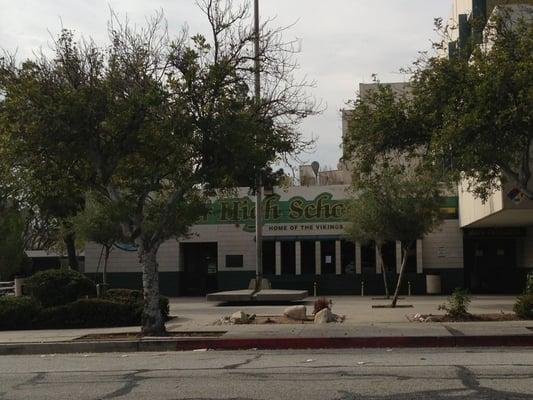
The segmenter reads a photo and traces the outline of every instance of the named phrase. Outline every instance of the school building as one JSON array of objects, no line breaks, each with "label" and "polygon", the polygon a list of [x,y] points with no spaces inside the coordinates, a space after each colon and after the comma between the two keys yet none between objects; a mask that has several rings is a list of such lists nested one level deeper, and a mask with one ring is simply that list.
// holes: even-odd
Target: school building
[{"label": "school building", "polygon": [[[346,294],[383,294],[382,268],[377,259],[375,245],[371,243],[352,243],[346,233],[347,220],[346,213],[350,172],[341,164],[338,170],[320,172],[317,177],[309,165],[300,168],[300,186],[276,187],[264,198],[263,272],[275,288],[305,289],[312,293],[316,290],[319,295]],[[428,292],[428,283],[440,279],[442,293],[450,293],[455,287],[464,287],[475,293],[505,294],[523,291],[527,272],[533,270],[533,200],[527,198],[518,188],[508,185],[493,193],[485,203],[471,194],[465,182],[460,182],[456,192],[447,198],[441,209],[445,217],[440,227],[430,234],[418,240],[409,257],[403,293],[424,294]],[[255,204],[247,188],[241,188],[232,196],[213,199],[210,212],[192,228],[189,237],[166,241],[161,247],[158,255],[161,289],[164,294],[176,296],[204,295],[210,292],[246,288],[255,274]],[[455,26],[449,46],[450,53],[470,36],[480,34],[476,25],[471,23],[477,16],[487,17],[501,4],[532,3],[532,1],[454,0],[450,19]],[[119,245],[111,254],[108,269],[109,282],[115,287],[141,288],[141,270],[135,250]],[[101,247],[91,242],[85,249],[85,272],[98,280],[101,272]],[[384,260],[389,269],[398,271],[400,266],[400,242],[386,245]],[[392,84],[394,91],[405,91],[405,83]],[[362,95],[372,89],[372,85],[361,85],[360,91]],[[343,117],[343,130],[347,126]],[[396,277],[390,275],[391,283]]]},{"label": "school building", "polygon": [[[263,257],[264,275],[271,281],[274,288],[308,289],[311,294],[316,289],[319,294],[360,294],[362,284],[366,294],[379,294],[383,292],[383,281],[375,247],[372,243],[352,243],[346,233],[347,185],[275,187],[264,199]],[[191,234],[186,238],[168,241],[162,245],[158,256],[162,291],[167,294],[184,296],[203,295],[209,292],[245,288],[255,275],[255,204],[247,189],[241,188],[235,196],[215,199],[208,215],[191,228]],[[439,230],[419,240],[409,257],[405,292],[409,281],[412,293],[426,293],[426,275],[441,275],[443,291],[448,292],[463,284],[463,239],[457,212],[457,197],[449,197],[442,207],[447,216]],[[108,275],[111,285],[117,287],[141,287],[141,271],[136,252],[115,248],[109,260]],[[88,244],[85,250],[85,273],[95,276],[102,267],[98,265],[102,248],[96,244]],[[384,261],[392,271],[400,267],[400,243],[390,243],[386,248]]]}]

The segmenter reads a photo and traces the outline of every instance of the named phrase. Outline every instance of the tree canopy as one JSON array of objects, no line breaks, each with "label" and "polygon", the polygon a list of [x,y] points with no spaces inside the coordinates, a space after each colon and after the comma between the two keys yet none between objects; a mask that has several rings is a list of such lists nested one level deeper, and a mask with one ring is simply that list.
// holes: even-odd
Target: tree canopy
[{"label": "tree canopy", "polygon": [[[392,304],[395,307],[403,278],[405,266],[407,259],[407,253],[415,243],[436,228],[441,223],[442,187],[438,178],[429,174],[422,176],[412,173],[406,168],[399,166],[388,166],[372,173],[372,177],[363,181],[357,181],[353,188],[353,198],[350,203],[349,216],[350,223],[348,232],[355,241],[375,241],[379,255],[382,260],[382,246],[387,242],[402,241],[401,269]],[[386,274],[386,266],[382,265],[386,293],[388,293]]]},{"label": "tree canopy", "polygon": [[22,273],[28,265],[28,259],[25,253],[24,242],[24,219],[20,212],[15,208],[4,203],[0,203],[0,280],[6,281],[11,279],[18,273]]},{"label": "tree canopy", "polygon": [[24,173],[39,182],[47,183],[43,190],[78,206],[78,193],[83,200],[90,190],[112,204],[111,209],[121,210],[120,225],[124,238],[137,246],[139,259],[142,265],[145,302],[143,331],[148,334],[160,334],[165,330],[158,306],[159,295],[157,253],[162,241],[186,234],[189,228],[206,210],[207,199],[215,188],[225,188],[244,183],[252,184],[257,173],[267,171],[281,156],[300,151],[306,144],[297,128],[300,120],[315,111],[315,105],[305,92],[308,84],[295,78],[294,45],[282,38],[283,29],[271,29],[267,23],[262,26],[260,55],[264,90],[260,101],[255,101],[251,90],[253,79],[253,35],[248,22],[248,7],[235,7],[230,0],[207,0],[199,2],[211,26],[213,36],[209,39],[200,35],[188,36],[186,32],[175,38],[170,38],[163,15],[158,13],[142,28],[133,28],[113,15],[109,28],[109,44],[102,48],[90,40],[78,41],[71,31],[64,30],[55,43],[54,59],[43,56],[19,64],[12,58],[4,58],[0,64],[0,90],[3,94],[0,108],[2,147],[18,164],[13,173]]},{"label": "tree canopy", "polygon": [[380,83],[370,95],[353,101],[354,110],[349,117],[349,132],[344,143],[347,158],[356,153],[356,168],[367,172],[376,163],[401,156],[415,158],[421,170],[438,167],[447,172],[448,179],[455,182],[466,177],[471,190],[484,199],[506,182],[513,184],[527,196],[533,198],[531,174],[533,147],[533,80],[533,20],[530,9],[525,9],[519,17],[512,15],[512,9],[504,8],[487,23],[483,43],[469,42],[449,58],[438,54],[432,57],[423,56],[410,71],[412,76],[404,93],[396,93],[387,85]]}]

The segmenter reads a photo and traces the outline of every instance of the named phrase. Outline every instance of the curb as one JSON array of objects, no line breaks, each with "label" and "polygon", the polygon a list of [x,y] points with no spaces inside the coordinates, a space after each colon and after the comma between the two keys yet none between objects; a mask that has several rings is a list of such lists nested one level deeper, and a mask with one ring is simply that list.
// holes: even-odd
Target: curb
[{"label": "curb", "polygon": [[0,344],[0,355],[64,354],[69,353],[143,352],[187,351],[204,349],[217,350],[244,350],[248,349],[269,350],[296,349],[324,349],[391,348],[480,347],[533,347],[533,335],[512,335],[502,336],[494,335],[492,336],[407,336],[385,337],[338,337],[324,338],[320,337],[302,338],[298,337],[282,338],[234,338],[152,339],[121,341],[89,341],[34,343]]}]

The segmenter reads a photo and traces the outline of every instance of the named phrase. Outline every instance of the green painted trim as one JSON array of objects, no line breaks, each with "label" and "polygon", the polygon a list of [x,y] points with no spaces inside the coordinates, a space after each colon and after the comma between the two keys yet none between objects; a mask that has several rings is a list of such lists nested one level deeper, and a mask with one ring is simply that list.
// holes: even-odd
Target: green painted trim
[{"label": "green painted trim", "polygon": [[[142,290],[142,272],[108,272],[107,277],[108,283],[110,288],[121,288]],[[163,295],[173,297],[181,295],[180,288],[180,284],[182,272],[159,272],[159,279],[160,293]],[[97,283],[102,283],[102,273],[86,273],[84,274]]]},{"label": "green painted trim", "polygon": [[[318,195],[312,200],[308,200],[301,196],[295,196],[283,202],[279,194],[268,195],[263,201],[264,223],[268,224],[346,222],[350,199],[334,199],[331,193],[324,192]],[[240,198],[218,198],[208,206],[209,210],[196,224],[200,225],[244,225],[243,230],[251,232],[255,231],[255,202],[248,196]],[[445,218],[457,218],[458,202],[458,196],[443,198],[442,212]]]}]

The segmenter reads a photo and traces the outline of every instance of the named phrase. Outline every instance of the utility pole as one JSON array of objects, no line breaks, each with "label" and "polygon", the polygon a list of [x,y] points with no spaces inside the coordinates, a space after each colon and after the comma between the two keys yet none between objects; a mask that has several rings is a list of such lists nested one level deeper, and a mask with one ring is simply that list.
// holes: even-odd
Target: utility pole
[{"label": "utility pole", "polygon": [[[262,181],[261,172],[259,169],[256,176],[256,216],[255,220],[256,230],[256,290],[261,290],[261,286],[263,273],[262,257],[263,219],[262,196]],[[259,0],[254,0],[254,30],[255,64],[255,101],[258,111],[260,107],[261,86],[260,85],[260,36],[259,13]],[[258,141],[258,132],[256,132],[256,145]]]}]

